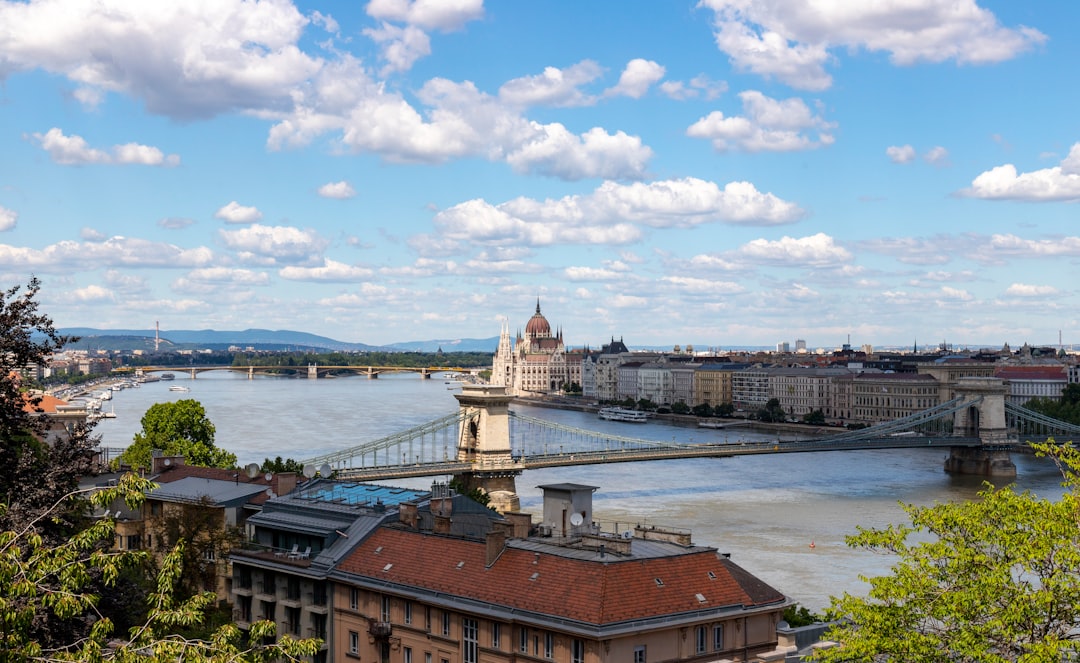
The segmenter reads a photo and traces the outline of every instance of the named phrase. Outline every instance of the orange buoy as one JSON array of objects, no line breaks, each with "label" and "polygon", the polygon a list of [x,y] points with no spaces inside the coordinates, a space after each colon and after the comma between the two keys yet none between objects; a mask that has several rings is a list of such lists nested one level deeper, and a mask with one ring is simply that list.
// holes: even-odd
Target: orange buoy
[{"label": "orange buoy", "polygon": [[809,545],[810,548],[812,549],[816,547],[814,542],[812,541]]}]

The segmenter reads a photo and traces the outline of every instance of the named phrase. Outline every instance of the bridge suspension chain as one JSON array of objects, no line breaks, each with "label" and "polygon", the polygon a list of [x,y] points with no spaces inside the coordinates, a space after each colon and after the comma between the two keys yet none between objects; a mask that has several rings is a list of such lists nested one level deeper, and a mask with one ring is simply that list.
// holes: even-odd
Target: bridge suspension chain
[{"label": "bridge suspension chain", "polygon": [[1026,423],[1044,426],[1051,431],[1073,435],[1080,435],[1080,426],[1063,421],[1051,418],[1043,414],[1006,401],[1005,406],[1006,414],[1015,417],[1018,421],[1022,421]]},{"label": "bridge suspension chain", "polygon": [[830,436],[824,439],[837,442],[858,439],[879,437],[896,432],[902,432],[923,424],[946,418],[965,408],[982,400],[981,398],[964,402],[963,398],[958,397],[944,403],[902,418],[864,428]]},{"label": "bridge suspension chain", "polygon": [[[614,448],[608,443],[614,443],[616,448],[624,448],[628,447],[649,449],[664,448],[683,448],[688,445],[671,442],[634,438],[603,433],[597,431],[573,427],[510,411],[511,419],[541,430],[553,432],[563,435],[565,439],[572,442],[591,441],[595,444],[606,445],[600,448],[607,449]],[[522,447],[521,452],[527,454],[526,450]],[[577,450],[584,450],[579,447],[573,447]]]},{"label": "bridge suspension chain", "polygon": [[[443,461],[456,456],[457,436],[461,422],[478,416],[478,413],[458,410],[446,416],[385,437],[328,454],[307,459],[302,463],[315,465],[328,464],[332,466],[349,463],[360,457],[362,465],[368,465],[364,459],[369,453],[377,464],[377,452],[384,452],[384,464],[388,465],[421,460],[429,462]],[[433,456],[438,450],[426,444],[427,438],[436,436],[440,432],[447,434],[453,431],[453,450],[443,448],[443,459]],[[392,459],[389,454],[392,449],[395,453]]]}]

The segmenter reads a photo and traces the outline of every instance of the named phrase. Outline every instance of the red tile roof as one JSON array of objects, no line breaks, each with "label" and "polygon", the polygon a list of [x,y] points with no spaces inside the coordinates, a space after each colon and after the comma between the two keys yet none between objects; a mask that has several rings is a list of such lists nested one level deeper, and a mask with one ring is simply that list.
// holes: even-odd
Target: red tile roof
[{"label": "red tile roof", "polygon": [[786,598],[710,548],[694,548],[670,556],[643,558],[621,558],[610,554],[602,559],[584,559],[508,546],[490,568],[485,566],[486,546],[482,542],[386,527],[378,530],[336,568],[341,571],[367,576],[379,580],[480,601],[511,609],[537,612],[599,625],[685,613],[706,609],[750,607],[783,602]]},{"label": "red tile roof", "polygon": [[1064,368],[1060,366],[1011,366],[995,368],[994,376],[1005,380],[1034,380],[1065,381],[1067,378]]},{"label": "red tile roof", "polygon": [[42,412],[48,414],[55,414],[57,405],[66,405],[67,402],[48,394],[34,395],[41,399],[36,408],[31,402],[32,395],[28,394],[24,394],[24,400],[23,411],[31,413],[37,413]]}]

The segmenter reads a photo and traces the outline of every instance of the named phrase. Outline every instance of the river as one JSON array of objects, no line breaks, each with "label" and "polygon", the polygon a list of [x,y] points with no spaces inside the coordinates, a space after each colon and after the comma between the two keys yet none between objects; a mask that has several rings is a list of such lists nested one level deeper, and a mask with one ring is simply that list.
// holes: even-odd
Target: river
[{"label": "river", "polygon": [[[926,504],[974,498],[982,479],[944,474],[942,449],[907,449],[793,454],[600,465],[530,471],[516,479],[523,510],[539,516],[542,511],[540,484],[571,482],[595,486],[594,519],[602,523],[647,524],[692,530],[695,544],[712,546],[812,611],[827,607],[830,595],[865,594],[867,586],[859,577],[885,574],[893,561],[889,556],[848,549],[843,540],[859,526],[878,527],[905,521],[900,503]],[[423,380],[416,374],[387,375],[374,380],[354,376],[314,380],[255,377],[215,370],[193,379],[179,371],[175,381],[161,381],[121,391],[103,406],[118,416],[98,423],[102,446],[125,447],[141,427],[140,418],[153,403],[189,398],[199,401],[216,427],[216,445],[236,454],[241,465],[279,456],[301,460],[374,440],[453,412],[458,404],[442,378]],[[683,442],[758,437],[753,434],[672,426],[661,422],[638,424],[601,421],[594,414],[514,405],[516,411],[563,424],[643,438]],[[1016,453],[1017,487],[1051,498],[1061,495],[1060,476],[1051,462]],[[430,478],[398,482],[407,487],[428,487]],[[189,386],[190,392],[169,392],[169,385]]]}]

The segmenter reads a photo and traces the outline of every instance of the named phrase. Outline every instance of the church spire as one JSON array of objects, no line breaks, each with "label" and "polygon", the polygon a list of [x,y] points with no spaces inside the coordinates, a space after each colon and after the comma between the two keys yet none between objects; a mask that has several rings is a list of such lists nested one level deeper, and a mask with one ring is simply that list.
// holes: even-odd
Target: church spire
[{"label": "church spire", "polygon": [[536,311],[536,315],[541,313],[540,302],[539,297],[537,297]]}]

